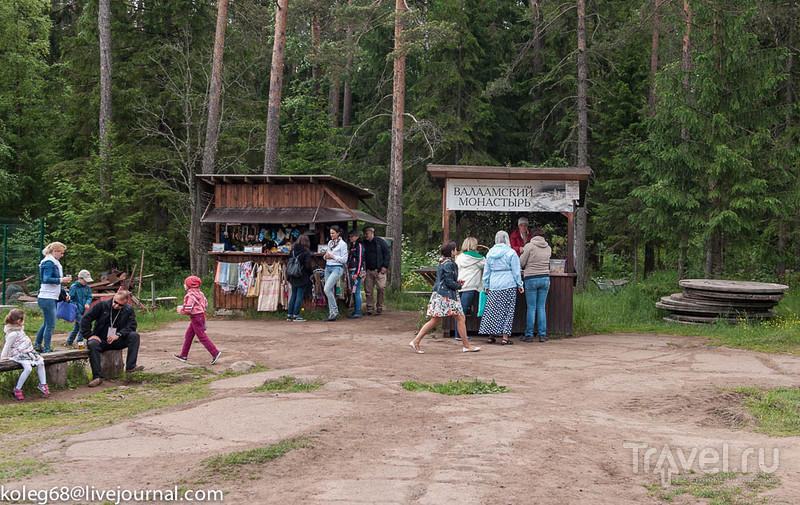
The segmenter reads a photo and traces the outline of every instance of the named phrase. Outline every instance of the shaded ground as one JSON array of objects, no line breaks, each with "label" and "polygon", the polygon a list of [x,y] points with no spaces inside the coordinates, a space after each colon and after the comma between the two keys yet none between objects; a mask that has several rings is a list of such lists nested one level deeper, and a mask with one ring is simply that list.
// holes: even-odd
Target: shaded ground
[{"label": "shaded ground", "polygon": [[[736,395],[718,389],[746,386],[797,387],[800,382],[800,358],[706,346],[702,340],[670,336],[615,334],[510,346],[484,345],[481,353],[464,353],[453,339],[427,338],[421,343],[427,354],[417,356],[408,347],[419,316],[415,313],[388,313],[351,322],[209,321],[208,333],[224,354],[215,368],[246,359],[270,366],[270,371],[215,382],[213,397],[148,414],[103,428],[34,446],[29,458],[51,458],[53,471],[25,482],[29,488],[88,484],[99,488],[158,488],[225,489],[225,503],[344,503],[495,504],[518,503],[565,504],[625,504],[660,503],[644,486],[661,480],[653,471],[666,443],[672,459],[707,448],[728,454],[728,471],[740,470],[743,450],[753,448],[749,471],[758,471],[758,449],[764,449],[766,466],[773,464],[773,448],[778,448],[780,486],[768,492],[774,503],[796,503],[800,492],[800,438],[766,436],[738,427],[752,419],[736,405]],[[261,446],[309,434],[314,448],[296,450],[258,469],[258,479],[197,482],[202,458]],[[186,323],[179,323],[143,336],[140,362],[150,371],[165,371],[187,366],[170,357],[180,348]],[[406,380],[433,382],[478,378],[510,387],[510,394],[454,397],[406,391],[399,385]],[[252,388],[281,375],[324,379],[324,387],[308,393],[253,393]],[[645,474],[642,450],[635,473],[631,443],[658,449],[650,458],[650,474]],[[208,364],[211,356],[195,342],[189,364]],[[679,495],[673,503],[695,503],[694,498]],[[62,397],[90,392],[83,387],[76,392],[56,393]],[[24,483],[5,483],[7,489]]]}]

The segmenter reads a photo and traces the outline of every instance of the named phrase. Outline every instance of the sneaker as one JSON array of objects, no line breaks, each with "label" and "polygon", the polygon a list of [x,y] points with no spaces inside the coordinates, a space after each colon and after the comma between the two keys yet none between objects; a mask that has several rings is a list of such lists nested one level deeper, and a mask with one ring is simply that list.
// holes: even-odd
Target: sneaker
[{"label": "sneaker", "polygon": [[287,317],[286,321],[289,322],[293,321],[296,317],[297,316],[290,316],[292,315],[288,316]]},{"label": "sneaker", "polygon": [[37,387],[41,393],[42,393],[47,396],[49,396],[51,394],[49,388],[47,384],[46,383],[44,384],[39,384]]},{"label": "sneaker", "polygon": [[545,336],[539,336],[538,342],[547,342],[549,339]]},{"label": "sneaker", "polygon": [[293,320],[293,322],[306,322],[307,320],[305,318],[297,316]]},{"label": "sneaker", "polygon": [[39,353],[43,353],[44,352],[42,347],[40,346],[34,346],[34,350]]},{"label": "sneaker", "polygon": [[520,340],[521,342],[530,343],[534,342],[534,340],[532,336],[523,336]]},{"label": "sneaker", "polygon": [[187,357],[182,356],[177,354],[173,354],[173,357],[178,360],[185,363],[186,361],[187,363]]},{"label": "sneaker", "polygon": [[73,343],[73,342],[68,341],[64,343],[64,347],[69,348],[73,348],[76,346]]},{"label": "sneaker", "polygon": [[365,315],[369,316],[373,315],[373,311],[368,309],[367,311],[366,309]]},{"label": "sneaker", "polygon": [[361,314],[357,314],[353,313],[346,316],[346,317],[350,319],[359,318],[361,317]]},{"label": "sneaker", "polygon": [[378,308],[376,312],[378,314],[382,314],[383,310],[382,308]]},{"label": "sneaker", "polygon": [[211,360],[211,365],[213,365],[217,362],[221,355],[221,351],[219,351],[217,355],[213,357],[212,362]]},{"label": "sneaker", "polygon": [[18,400],[24,400],[24,397],[21,389],[14,388],[13,390],[15,399]]}]

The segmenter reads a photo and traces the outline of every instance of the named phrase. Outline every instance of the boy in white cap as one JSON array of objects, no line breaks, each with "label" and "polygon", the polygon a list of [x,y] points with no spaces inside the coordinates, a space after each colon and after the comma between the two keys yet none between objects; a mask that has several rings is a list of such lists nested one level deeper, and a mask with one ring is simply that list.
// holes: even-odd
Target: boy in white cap
[{"label": "boy in white cap", "polygon": [[518,219],[518,228],[511,233],[510,238],[510,244],[512,248],[517,254],[518,256],[522,254],[522,249],[531,239],[529,231],[529,222],[527,218],[523,216]]},{"label": "boy in white cap", "polygon": [[80,323],[85,311],[88,311],[92,302],[92,289],[87,285],[93,281],[89,271],[85,269],[78,272],[78,278],[72,285],[69,290],[70,302],[76,305],[76,316],[74,326],[66,342],[66,347],[72,347],[77,335],[77,344],[80,349],[84,344],[83,338],[80,332]]}]

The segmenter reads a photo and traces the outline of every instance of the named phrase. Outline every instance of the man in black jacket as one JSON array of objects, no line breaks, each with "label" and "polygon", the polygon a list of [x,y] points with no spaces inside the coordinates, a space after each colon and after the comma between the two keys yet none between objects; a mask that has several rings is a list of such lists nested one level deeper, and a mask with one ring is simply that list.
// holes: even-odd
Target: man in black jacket
[{"label": "man in black jacket", "polygon": [[144,366],[137,366],[138,353],[140,337],[136,331],[137,323],[134,310],[128,303],[130,299],[130,292],[121,290],[114,295],[113,299],[98,302],[83,316],[80,326],[82,336],[87,343],[93,378],[89,383],[89,387],[99,386],[103,382],[100,355],[103,351],[127,348],[126,365],[126,373],[143,370]]},{"label": "man in black jacket", "polygon": [[364,280],[364,286],[366,294],[366,315],[371,315],[376,307],[374,300],[374,287],[377,286],[377,313],[381,314],[384,307],[384,297],[386,285],[386,275],[390,262],[390,257],[391,253],[388,244],[381,238],[375,236],[375,232],[373,227],[366,227],[364,230],[364,260],[366,271],[366,276]]}]

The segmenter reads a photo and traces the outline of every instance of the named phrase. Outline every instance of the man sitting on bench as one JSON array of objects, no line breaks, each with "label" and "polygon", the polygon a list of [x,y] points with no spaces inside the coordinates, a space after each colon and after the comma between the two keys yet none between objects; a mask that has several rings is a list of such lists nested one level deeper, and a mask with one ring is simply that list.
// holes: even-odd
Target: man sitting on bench
[{"label": "man sitting on bench", "polygon": [[121,290],[114,295],[113,299],[99,301],[83,316],[80,326],[82,336],[87,343],[91,368],[93,377],[88,386],[93,388],[104,382],[101,367],[101,353],[108,350],[114,350],[127,348],[126,367],[126,373],[143,370],[144,366],[137,366],[138,351],[140,342],[140,337],[136,331],[137,325],[134,309],[128,304],[131,295],[129,291]]}]

